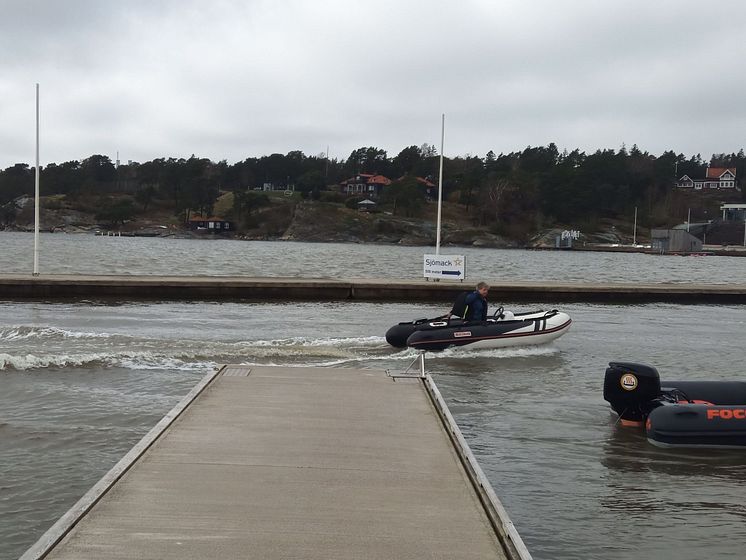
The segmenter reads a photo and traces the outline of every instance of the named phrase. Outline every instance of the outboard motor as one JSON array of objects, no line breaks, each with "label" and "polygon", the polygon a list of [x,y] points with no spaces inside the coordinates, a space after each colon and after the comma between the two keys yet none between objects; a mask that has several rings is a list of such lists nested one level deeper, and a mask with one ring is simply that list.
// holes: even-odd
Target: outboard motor
[{"label": "outboard motor", "polygon": [[605,374],[603,395],[605,400],[609,402],[612,408],[619,416],[623,425],[641,425],[648,413],[661,404],[657,399],[661,396],[661,388],[659,374],[656,368],[642,364],[626,362],[610,362]]},{"label": "outboard motor", "polygon": [[388,330],[385,335],[387,342],[392,346],[399,348],[406,348],[406,341],[409,336],[419,328],[424,325],[430,320],[426,318],[422,318],[409,322],[401,322],[395,325]]}]

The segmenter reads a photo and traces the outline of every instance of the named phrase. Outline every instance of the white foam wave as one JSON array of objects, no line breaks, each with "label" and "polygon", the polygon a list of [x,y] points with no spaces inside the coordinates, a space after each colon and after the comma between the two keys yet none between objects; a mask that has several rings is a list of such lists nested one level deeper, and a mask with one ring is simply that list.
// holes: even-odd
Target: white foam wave
[{"label": "white foam wave", "polygon": [[[222,363],[239,363],[288,366],[301,363],[320,366],[338,366],[351,363],[393,361],[412,361],[420,353],[414,349],[394,350],[382,343],[380,336],[348,339],[309,339],[304,342],[299,338],[270,341],[240,342],[236,343],[181,341],[164,345],[162,341],[145,341],[138,349],[136,344],[124,349],[120,345],[88,351],[84,348],[77,352],[69,350],[55,353],[28,353],[22,354],[0,353],[0,371],[7,370],[23,371],[44,368],[86,368],[97,367],[142,370],[184,370],[193,371],[216,367]],[[450,348],[440,352],[427,352],[427,360],[475,358],[503,359],[553,355],[560,351],[551,345],[497,349],[476,349]],[[368,346],[355,347],[351,344],[363,342]],[[340,344],[340,340],[346,340],[346,344]]]},{"label": "white foam wave", "polygon": [[297,337],[282,339],[247,341],[242,341],[234,343],[212,343],[206,349],[210,355],[219,354],[221,358],[254,359],[282,359],[293,360],[299,358],[306,360],[331,359],[323,364],[341,364],[375,356],[383,350],[387,356],[389,348],[383,337],[370,337],[325,338]]},{"label": "white foam wave", "polygon": [[215,366],[216,362],[203,360],[186,360],[178,357],[158,355],[147,352],[128,352],[120,354],[96,353],[42,355],[27,354],[23,355],[0,354],[0,370],[15,370],[22,371],[45,368],[82,368],[98,366],[103,367],[118,367],[130,369],[161,369],[194,370]]},{"label": "white foam wave", "polygon": [[385,338],[377,336],[368,336],[370,337],[323,338],[301,337],[295,337],[283,339],[248,341],[242,341],[240,344],[248,346],[263,347],[275,347],[300,346],[331,347],[342,346],[346,347],[355,346],[379,346],[385,343]]},{"label": "white foam wave", "polygon": [[265,359],[277,357],[298,358],[328,357],[343,358],[353,356],[358,352],[353,348],[305,345],[284,346],[280,345],[234,345],[223,343],[213,343],[200,347],[196,344],[188,345],[182,342],[177,346],[171,346],[171,353],[182,359],[194,359],[198,360],[211,359]]},{"label": "white foam wave", "polygon": [[168,370],[191,371],[203,371],[215,369],[221,364],[214,361],[187,361],[178,358],[158,357],[139,358],[121,359],[118,364],[119,367],[135,370]]},{"label": "white foam wave", "polygon": [[56,337],[65,338],[83,339],[92,338],[110,338],[112,335],[108,333],[100,333],[71,331],[54,327],[43,327],[24,325],[17,325],[0,328],[0,340],[5,340],[10,341],[37,338],[52,338]]},{"label": "white foam wave", "polygon": [[30,354],[22,355],[0,354],[0,370],[10,369],[21,370],[25,370],[38,368],[59,367],[82,367],[97,362],[101,363],[106,356],[105,354],[94,354],[70,355],[36,355]]},{"label": "white foam wave", "polygon": [[321,365],[337,365],[371,358],[371,352],[350,347],[293,344],[289,345],[203,343],[180,341],[164,345],[162,341],[150,342],[138,348],[135,344],[124,350],[120,345],[88,351],[84,348],[76,352],[68,348],[64,351],[45,353],[0,353],[0,370],[17,370],[22,371],[40,368],[93,367],[119,367],[129,369],[141,369],[194,370],[214,367],[221,363],[258,363],[279,362],[283,365],[306,363]]},{"label": "white foam wave", "polygon": [[[41,329],[34,327],[24,327],[12,336],[42,336],[45,331],[55,336],[71,336],[78,339],[73,342],[49,341],[42,345],[26,344],[26,350],[0,352],[0,370],[31,370],[41,368],[74,368],[114,367],[130,369],[196,370],[214,367],[222,363],[252,363],[290,365],[303,363],[324,366],[336,366],[352,363],[398,359],[410,359],[416,355],[414,350],[393,351],[382,336],[358,337],[296,337],[268,340],[243,341],[149,339],[112,335],[104,335],[109,340],[87,341],[83,338],[91,333],[76,333],[51,327]],[[5,329],[4,333],[11,336],[11,329]]]},{"label": "white foam wave", "polygon": [[536,346],[514,347],[494,349],[460,349],[456,347],[452,347],[438,353],[432,353],[428,354],[428,358],[432,357],[449,358],[455,357],[474,358],[516,358],[553,355],[561,352],[557,347],[544,345],[545,346]]},{"label": "white foam wave", "polygon": [[[500,359],[511,358],[517,358],[554,355],[560,352],[559,348],[549,345],[537,346],[514,347],[495,349],[471,349],[460,347],[451,347],[442,351],[434,352],[427,352],[426,356],[428,360],[434,359],[467,358],[496,358]],[[394,360],[412,360],[418,356],[420,352],[411,348],[407,348],[393,354],[378,357],[381,359]]]},{"label": "white foam wave", "polygon": [[241,362],[240,365],[251,366],[286,367],[300,366],[325,367],[332,367],[346,364],[355,361],[351,359],[341,359],[339,360],[313,361],[308,362],[276,361],[271,360],[269,361],[249,361]]}]

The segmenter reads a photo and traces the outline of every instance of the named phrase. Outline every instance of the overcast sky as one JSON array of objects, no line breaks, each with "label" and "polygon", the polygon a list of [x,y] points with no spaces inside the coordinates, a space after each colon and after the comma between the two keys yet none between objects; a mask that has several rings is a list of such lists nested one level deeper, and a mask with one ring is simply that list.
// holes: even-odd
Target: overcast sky
[{"label": "overcast sky", "polygon": [[0,0],[0,168],[34,161],[35,83],[41,84],[41,164],[83,159],[95,153],[141,162],[160,157],[202,157],[234,163],[248,157],[299,150],[312,156],[329,150],[330,156],[345,160],[353,149],[368,145],[385,149],[392,158],[407,145],[440,144],[441,114],[446,113],[446,156],[508,152],[555,142],[561,150],[632,147],[633,143],[657,156],[668,148],[687,155],[737,151],[746,144],[746,1],[697,2],[689,0],[534,0],[209,0]]}]

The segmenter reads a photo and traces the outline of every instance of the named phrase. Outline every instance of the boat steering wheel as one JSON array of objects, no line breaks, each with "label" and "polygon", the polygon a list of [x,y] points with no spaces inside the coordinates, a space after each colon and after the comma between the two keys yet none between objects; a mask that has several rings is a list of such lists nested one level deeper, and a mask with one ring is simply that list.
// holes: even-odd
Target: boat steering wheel
[{"label": "boat steering wheel", "polygon": [[504,307],[500,305],[495,311],[493,315],[493,317],[495,320],[499,319],[504,318]]}]

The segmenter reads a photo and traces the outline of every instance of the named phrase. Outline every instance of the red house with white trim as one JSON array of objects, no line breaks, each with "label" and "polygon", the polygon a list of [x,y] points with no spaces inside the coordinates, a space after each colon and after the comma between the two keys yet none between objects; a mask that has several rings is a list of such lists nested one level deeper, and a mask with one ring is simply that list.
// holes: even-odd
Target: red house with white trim
[{"label": "red house with white trim", "polygon": [[360,194],[372,198],[379,197],[384,187],[389,185],[393,182],[383,175],[377,174],[369,174],[361,173],[340,183],[341,191],[343,194],[352,195]]}]

